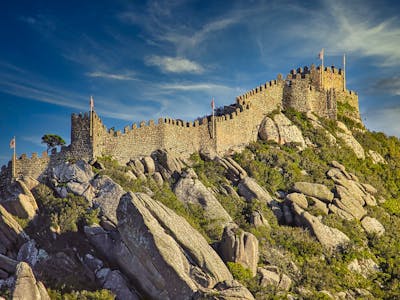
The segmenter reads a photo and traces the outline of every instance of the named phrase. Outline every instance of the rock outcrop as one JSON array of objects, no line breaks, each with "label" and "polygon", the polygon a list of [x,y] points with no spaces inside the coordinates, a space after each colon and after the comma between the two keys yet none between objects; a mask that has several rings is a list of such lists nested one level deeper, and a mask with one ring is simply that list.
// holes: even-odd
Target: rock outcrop
[{"label": "rock outcrop", "polygon": [[308,196],[314,197],[328,203],[332,202],[334,195],[325,185],[321,184],[305,182],[296,182],[293,187],[293,190],[299,193],[301,193]]},{"label": "rock outcrop", "polygon": [[201,235],[189,225],[187,221],[160,203],[143,194],[126,193],[121,199],[117,210],[118,226],[118,232],[120,236],[120,241],[109,243],[115,260],[121,269],[132,281],[137,282],[141,290],[149,297],[153,299],[189,299],[198,291],[204,288],[212,288],[219,282],[232,280],[232,276],[220,258]]},{"label": "rock outcrop", "polygon": [[248,201],[252,201],[253,199],[257,199],[261,201],[266,203],[270,203],[273,199],[268,192],[257,183],[253,178],[249,177],[246,177],[240,181],[238,185],[238,193]]},{"label": "rock outcrop", "polygon": [[337,126],[339,130],[336,131],[336,135],[343,140],[346,145],[353,150],[358,159],[365,159],[365,152],[361,145],[359,143],[353,136],[351,131],[347,128],[345,124],[339,121],[337,121]]},{"label": "rock outcrop", "polygon": [[266,287],[270,285],[271,285],[280,290],[288,291],[290,288],[292,284],[292,280],[286,274],[279,272],[278,268],[274,266],[268,266],[260,268],[262,267],[257,268],[257,271],[260,275],[260,283],[259,281],[260,286]]},{"label": "rock outcrop", "polygon": [[179,180],[174,187],[173,191],[179,200],[186,204],[189,203],[198,205],[204,209],[204,213],[206,218],[213,222],[212,223],[211,226],[220,226],[221,228],[225,227],[228,223],[232,222],[232,219],[214,195],[210,190],[206,188],[203,184],[197,177],[196,173],[191,169],[186,170],[188,171],[183,171]]},{"label": "rock outcrop", "polygon": [[259,135],[260,139],[268,141],[273,141],[279,144],[283,145],[289,143],[297,143],[300,149],[306,149],[306,143],[301,132],[298,127],[293,124],[284,114],[278,113],[271,117],[265,117],[260,126],[259,131]]},{"label": "rock outcrop", "polygon": [[[38,208],[36,201],[29,188],[28,188],[23,180],[17,180],[10,185],[5,193],[4,199],[0,201],[0,204],[4,206],[4,208],[13,215],[23,219],[33,219],[36,215]],[[35,183],[30,182],[31,185]]]},{"label": "rock outcrop", "polygon": [[219,251],[220,255],[225,262],[231,262],[240,263],[244,267],[250,270],[254,276],[256,275],[258,259],[259,259],[258,245],[258,241],[256,237],[252,234],[244,231],[238,228],[237,225],[232,224],[225,227],[221,241],[219,244]]},{"label": "rock outcrop", "polygon": [[0,254],[5,254],[9,252],[13,252],[29,239],[28,235],[24,231],[20,225],[16,222],[12,215],[8,213],[4,207],[0,205]]},{"label": "rock outcrop", "polygon": [[308,228],[311,232],[317,239],[322,245],[322,246],[331,251],[333,251],[341,247],[346,245],[350,240],[344,233],[337,229],[325,225],[316,217],[305,211],[295,204],[293,204],[293,209],[295,216],[295,221],[298,226],[302,226]]},{"label": "rock outcrop", "polygon": [[361,224],[363,228],[367,233],[372,234],[376,234],[377,236],[381,236],[385,233],[385,229],[384,227],[377,219],[369,217],[370,216],[366,216],[361,220]]},{"label": "rock outcrop", "polygon": [[36,281],[36,279],[30,267],[27,263],[22,262],[17,265],[16,270],[16,278],[15,285],[12,296],[12,300],[51,300],[44,286],[41,282]]},{"label": "rock outcrop", "polygon": [[370,258],[366,259],[355,259],[349,263],[348,268],[350,271],[358,273],[362,275],[362,276],[366,278],[377,272],[381,271],[380,270],[379,266]]}]

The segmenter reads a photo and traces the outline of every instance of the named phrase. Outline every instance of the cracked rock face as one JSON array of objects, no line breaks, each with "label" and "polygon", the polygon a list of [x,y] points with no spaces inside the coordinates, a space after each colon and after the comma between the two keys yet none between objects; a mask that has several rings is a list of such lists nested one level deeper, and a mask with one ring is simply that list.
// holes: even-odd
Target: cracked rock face
[{"label": "cracked rock face", "polygon": [[273,141],[279,144],[283,145],[289,143],[297,143],[300,149],[302,150],[306,148],[306,143],[302,134],[301,130],[296,126],[284,115],[284,114],[280,113],[275,115],[271,118],[267,117],[263,120],[260,126],[259,133],[259,137],[263,140],[269,141]]},{"label": "cracked rock face", "polygon": [[122,241],[127,249],[127,256],[119,259],[119,264],[127,264],[126,268],[131,270],[131,279],[138,282],[144,292],[153,299],[190,299],[195,292],[202,288],[212,288],[216,283],[227,280],[231,280],[232,276],[225,265],[216,253],[208,244],[206,240],[181,217],[160,203],[143,194],[126,193],[121,199],[117,210],[118,228]]},{"label": "cracked rock face", "polygon": [[15,285],[12,297],[12,299],[35,300],[51,300],[44,286],[41,282],[37,282],[32,270],[26,262],[22,262],[17,265],[16,270],[16,278]]},{"label": "cracked rock face", "polygon": [[205,215],[209,220],[213,221],[212,226],[216,226],[217,223],[222,228],[232,221],[232,219],[214,195],[210,190],[206,188],[202,182],[197,178],[197,176],[191,168],[187,172],[183,172],[181,177],[177,183],[174,188],[174,192],[179,200],[185,203],[199,204],[204,210]]},{"label": "cracked rock face", "polygon": [[224,230],[223,236],[219,246],[219,251],[221,256],[225,262],[235,262],[239,263],[244,267],[250,270],[255,277],[257,269],[257,264],[259,259],[258,240],[253,234],[241,230],[235,225],[228,225]]}]

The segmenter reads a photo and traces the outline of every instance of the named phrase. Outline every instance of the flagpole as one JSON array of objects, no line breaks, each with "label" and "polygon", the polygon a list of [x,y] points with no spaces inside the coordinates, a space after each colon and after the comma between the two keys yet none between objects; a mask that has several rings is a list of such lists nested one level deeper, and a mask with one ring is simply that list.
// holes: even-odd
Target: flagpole
[{"label": "flagpole", "polygon": [[346,65],[345,52],[343,55],[343,91],[346,91]]},{"label": "flagpole", "polygon": [[12,179],[15,179],[16,177],[16,140],[14,135],[13,139],[14,143],[13,151],[12,166]]},{"label": "flagpole", "polygon": [[90,99],[90,137],[94,136],[93,135],[93,96],[91,96]]},{"label": "flagpole", "polygon": [[322,88],[324,83],[323,77],[325,76],[323,76],[324,74],[324,57],[325,53],[324,52],[324,48],[322,48],[321,53],[322,53],[321,62],[322,66],[321,64],[321,82]]},{"label": "flagpole", "polygon": [[214,120],[215,118],[215,108],[214,99],[213,99],[212,114],[212,137],[214,140],[215,130]]}]

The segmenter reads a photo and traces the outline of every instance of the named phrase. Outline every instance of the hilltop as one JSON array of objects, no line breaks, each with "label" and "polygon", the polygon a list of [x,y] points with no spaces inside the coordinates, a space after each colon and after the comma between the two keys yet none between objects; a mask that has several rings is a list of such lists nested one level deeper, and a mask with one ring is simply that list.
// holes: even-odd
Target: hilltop
[{"label": "hilltop", "polygon": [[332,67],[323,68],[312,66],[293,70],[283,79],[283,75],[237,98],[234,104],[219,108],[215,115],[191,122],[164,118],[127,127],[122,132],[107,129],[96,112],[71,116],[71,145],[49,155],[16,158],[2,169],[0,191],[0,294],[29,300],[26,295],[35,295],[36,299],[139,299],[391,299],[399,298],[400,235],[400,139],[367,130],[360,119],[357,93],[347,90],[345,72]]}]

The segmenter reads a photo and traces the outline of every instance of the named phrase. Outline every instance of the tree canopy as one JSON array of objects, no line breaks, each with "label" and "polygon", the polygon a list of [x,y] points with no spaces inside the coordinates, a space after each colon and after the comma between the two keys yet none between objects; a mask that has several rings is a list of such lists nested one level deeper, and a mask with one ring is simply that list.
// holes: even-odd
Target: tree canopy
[{"label": "tree canopy", "polygon": [[42,144],[47,144],[47,151],[48,153],[50,149],[53,149],[59,146],[65,145],[65,141],[59,136],[55,134],[46,134],[42,136]]}]

